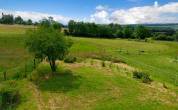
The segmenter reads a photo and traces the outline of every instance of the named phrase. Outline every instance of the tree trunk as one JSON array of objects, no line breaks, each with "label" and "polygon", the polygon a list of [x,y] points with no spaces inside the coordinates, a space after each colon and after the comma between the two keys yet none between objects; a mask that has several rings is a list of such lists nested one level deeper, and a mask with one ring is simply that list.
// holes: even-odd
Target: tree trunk
[{"label": "tree trunk", "polygon": [[56,65],[55,60],[51,60],[50,63],[51,68],[53,75],[56,71]]}]

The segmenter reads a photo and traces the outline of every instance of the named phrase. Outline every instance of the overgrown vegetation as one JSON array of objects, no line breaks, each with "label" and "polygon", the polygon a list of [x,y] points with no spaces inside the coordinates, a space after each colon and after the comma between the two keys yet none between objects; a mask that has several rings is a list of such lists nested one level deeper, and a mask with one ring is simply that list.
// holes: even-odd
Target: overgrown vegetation
[{"label": "overgrown vegetation", "polygon": [[73,63],[77,61],[77,58],[73,56],[69,55],[65,57],[64,62],[67,63]]},{"label": "overgrown vegetation", "polygon": [[144,72],[138,71],[134,71],[133,74],[133,78],[139,79],[142,80],[143,83],[151,83],[152,79],[151,79],[149,74]]},{"label": "overgrown vegetation", "polygon": [[20,102],[20,95],[19,90],[15,81],[9,81],[5,83],[2,84],[4,84],[0,89],[0,109],[3,110],[11,110],[15,108]]}]

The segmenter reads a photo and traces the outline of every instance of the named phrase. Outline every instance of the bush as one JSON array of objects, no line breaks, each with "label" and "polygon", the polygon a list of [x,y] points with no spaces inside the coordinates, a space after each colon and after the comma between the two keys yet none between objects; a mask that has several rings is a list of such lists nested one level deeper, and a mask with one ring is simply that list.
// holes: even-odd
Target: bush
[{"label": "bush", "polygon": [[134,71],[133,74],[133,78],[142,80],[143,83],[151,83],[152,79],[151,79],[149,74],[142,72],[138,71]]},{"label": "bush", "polygon": [[64,60],[65,63],[72,63],[76,62],[77,58],[73,56],[67,56]]},{"label": "bush", "polygon": [[35,68],[37,69],[33,71],[28,77],[29,80],[33,81],[37,81],[41,78],[43,78],[48,75],[52,72],[50,68],[50,65],[45,63],[40,63],[42,64],[39,64],[37,68]]},{"label": "bush", "polygon": [[1,89],[0,87],[0,100],[1,98],[0,103],[0,110],[7,110],[13,108],[19,104],[20,102],[20,96],[19,91],[15,82],[13,80],[12,82],[5,84],[4,85]]}]

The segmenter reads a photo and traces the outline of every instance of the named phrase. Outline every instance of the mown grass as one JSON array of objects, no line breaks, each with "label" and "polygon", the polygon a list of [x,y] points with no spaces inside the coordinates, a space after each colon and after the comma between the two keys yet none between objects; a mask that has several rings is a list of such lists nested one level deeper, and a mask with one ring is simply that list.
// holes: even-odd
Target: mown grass
[{"label": "mown grass", "polygon": [[[73,71],[62,73],[60,70],[57,75],[38,82],[37,84],[24,79],[15,80],[18,84],[22,98],[20,105],[15,110],[36,110],[40,109],[45,110],[50,110],[54,109],[58,110],[119,110],[117,109],[126,110],[178,110],[178,99],[177,95],[178,91],[177,84],[178,86],[178,72],[178,63],[175,62],[175,58],[178,54],[178,42],[166,42],[154,41],[153,43],[149,43],[141,41],[114,39],[103,39],[81,38],[70,37],[74,43],[69,54],[84,59],[81,63],[69,64],[63,64],[59,63],[59,68],[67,68]],[[32,57],[24,47],[25,31],[28,27],[10,26],[0,25],[0,80],[3,84],[2,72],[6,70],[9,78],[14,80],[14,74],[19,73],[24,75],[24,65],[28,66],[29,73],[33,70]],[[104,67],[101,62],[99,68],[95,61],[84,61],[89,58],[101,58],[103,60],[107,60],[113,58],[119,59],[125,62],[134,68],[140,69],[145,72],[149,73],[154,81],[152,85],[144,84],[132,78],[132,73],[126,69],[116,68],[118,69],[113,69],[114,66],[106,63]],[[167,84],[168,89],[163,88],[163,83]],[[48,68],[43,70],[49,70],[49,65]]]},{"label": "mown grass", "polygon": [[54,77],[52,77],[46,80],[41,81],[38,86],[43,104],[43,110],[53,109],[52,107],[61,109],[62,110],[116,110],[120,109],[125,110],[166,110],[168,109],[175,110],[178,108],[177,101],[177,97],[174,92],[167,90],[162,86],[158,86],[153,84],[152,86],[140,83],[140,82],[128,76],[127,76],[125,72],[110,70],[106,67],[99,66],[95,63],[93,66],[88,63],[84,64],[77,63],[75,64],[59,64],[65,68],[71,69],[72,73],[70,72],[60,73]]}]

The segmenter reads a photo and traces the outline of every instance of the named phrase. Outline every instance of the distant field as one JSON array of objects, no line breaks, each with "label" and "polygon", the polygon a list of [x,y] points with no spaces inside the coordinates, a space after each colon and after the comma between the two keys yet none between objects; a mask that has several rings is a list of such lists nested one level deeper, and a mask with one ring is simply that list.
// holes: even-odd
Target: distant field
[{"label": "distant field", "polygon": [[[63,67],[72,71],[66,74],[59,74],[55,77],[46,80],[41,82],[37,85],[26,79],[16,81],[21,90],[22,98],[23,102],[18,106],[16,110],[178,110],[178,62],[176,57],[178,56],[178,42],[165,42],[159,41],[147,42],[131,40],[115,39],[98,39],[74,37],[70,37],[74,43],[69,53],[77,57],[82,61],[72,64],[66,64],[60,61],[58,66],[59,68]],[[0,82],[2,82],[0,86],[6,82],[2,80],[2,73],[5,69],[10,77],[20,69],[23,68],[25,64],[32,60],[32,56],[27,51],[24,46],[25,32],[28,29],[33,27],[13,25],[13,26],[0,25]],[[144,84],[132,78],[132,68],[141,70],[150,74],[154,82],[151,84]],[[126,63],[115,64],[111,65],[109,61],[104,68],[102,66],[102,60],[96,60],[93,58],[103,59],[116,58]],[[163,87],[164,82],[168,86],[168,90]],[[42,65],[50,66],[44,62]]]},{"label": "distant field", "polygon": [[34,26],[30,26],[20,25],[6,25],[0,24],[0,34],[24,34],[25,33],[27,29],[34,28]]}]

